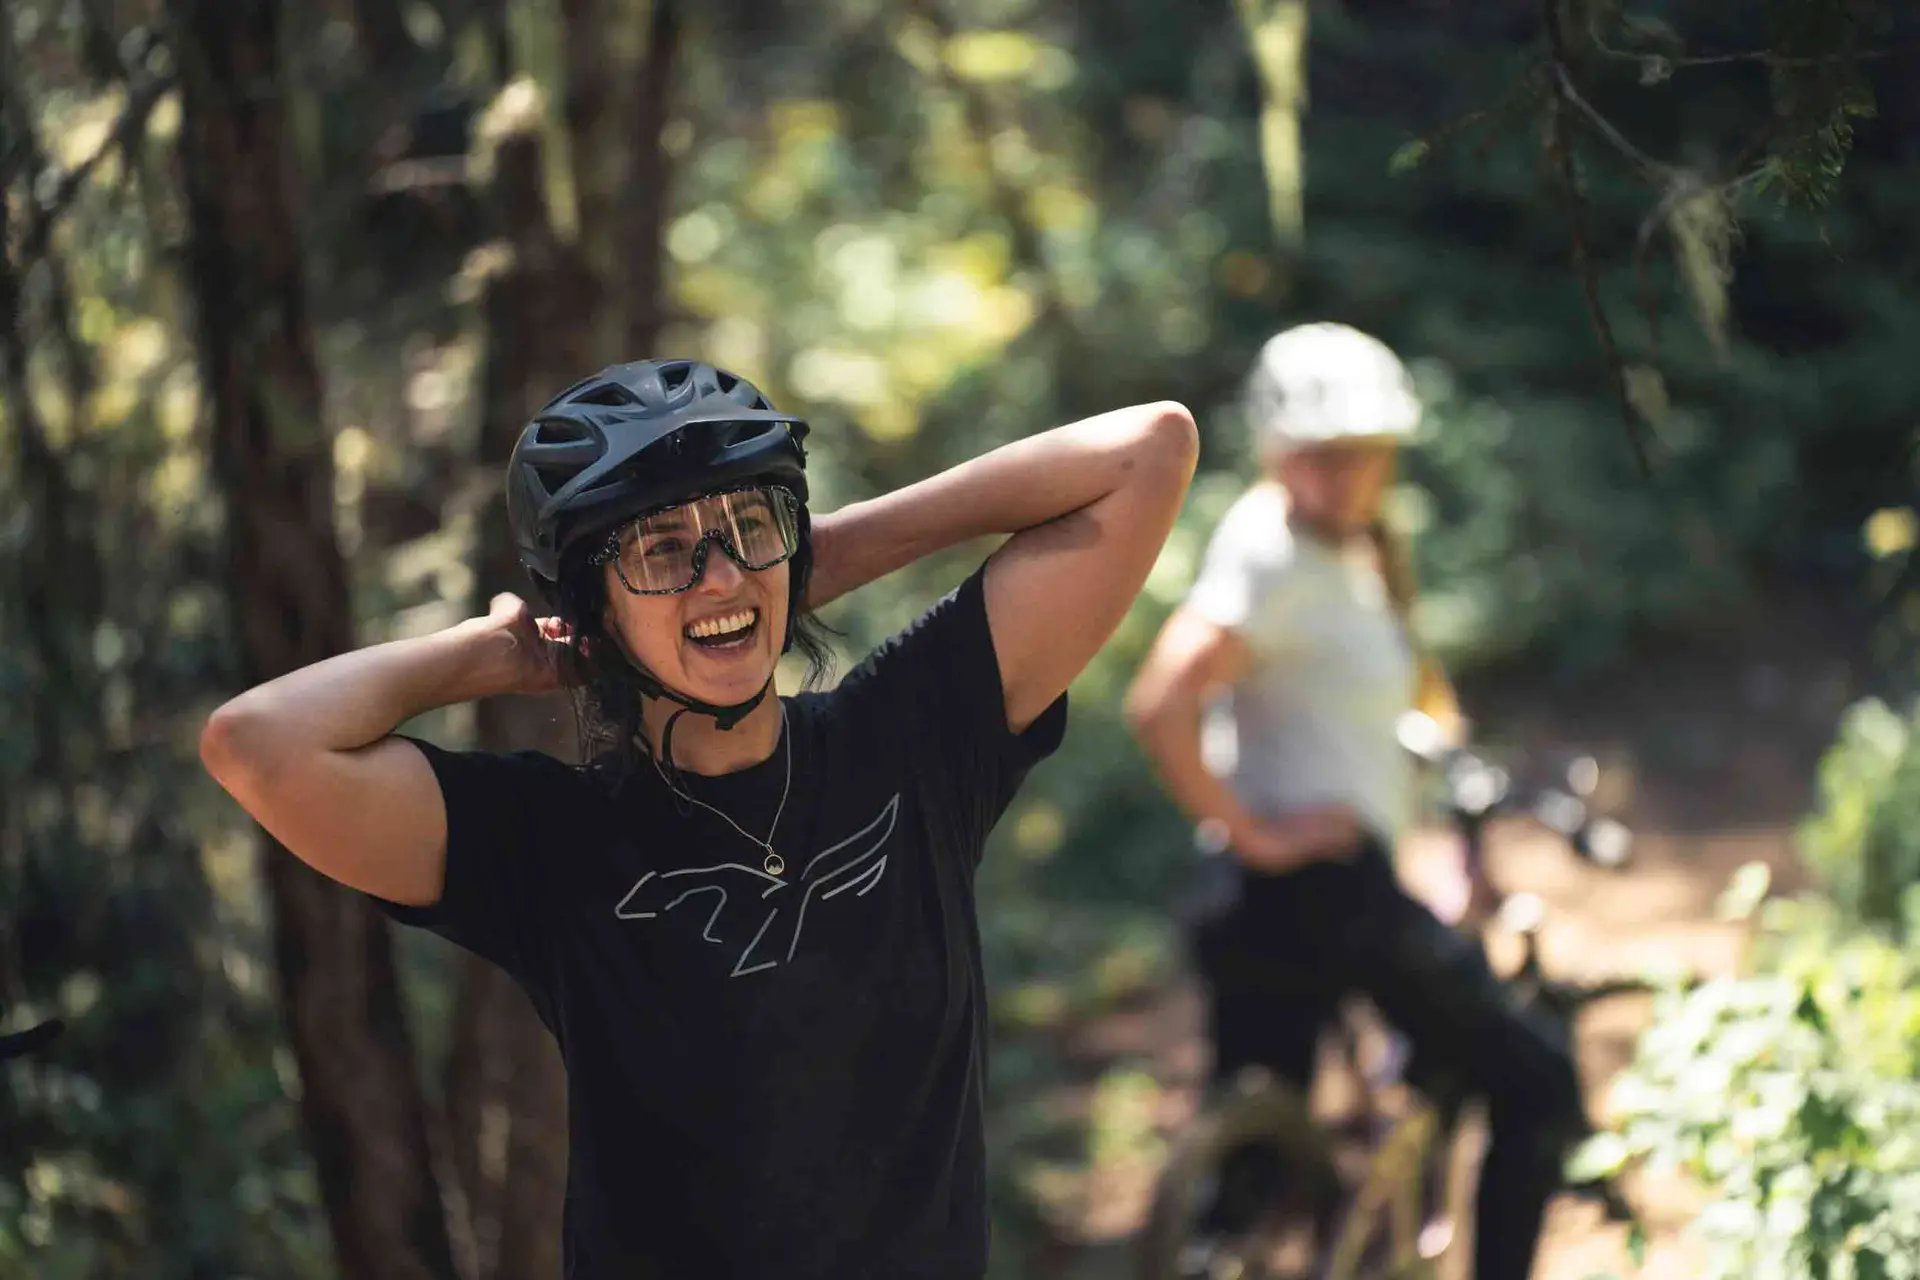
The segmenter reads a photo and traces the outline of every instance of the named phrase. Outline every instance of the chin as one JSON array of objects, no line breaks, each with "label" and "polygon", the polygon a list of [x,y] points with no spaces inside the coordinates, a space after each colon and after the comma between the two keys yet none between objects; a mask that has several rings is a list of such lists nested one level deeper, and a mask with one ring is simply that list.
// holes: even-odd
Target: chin
[{"label": "chin", "polygon": [[750,699],[765,686],[776,670],[778,655],[757,641],[738,652],[712,652],[687,644],[680,655],[679,678],[670,682],[690,696],[716,705],[732,705]]},{"label": "chin", "polygon": [[769,664],[751,678],[737,681],[687,681],[682,690],[698,700],[719,706],[732,706],[752,698],[764,688],[774,672],[774,664]]}]

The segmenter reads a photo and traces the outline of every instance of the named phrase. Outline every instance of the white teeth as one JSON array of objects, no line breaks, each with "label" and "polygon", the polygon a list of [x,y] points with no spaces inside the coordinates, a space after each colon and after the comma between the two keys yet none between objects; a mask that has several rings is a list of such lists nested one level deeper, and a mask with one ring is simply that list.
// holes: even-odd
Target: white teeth
[{"label": "white teeth", "polygon": [[757,617],[757,610],[748,609],[731,614],[702,620],[687,626],[686,633],[691,638],[711,638],[729,635],[736,632],[743,632],[752,626]]}]

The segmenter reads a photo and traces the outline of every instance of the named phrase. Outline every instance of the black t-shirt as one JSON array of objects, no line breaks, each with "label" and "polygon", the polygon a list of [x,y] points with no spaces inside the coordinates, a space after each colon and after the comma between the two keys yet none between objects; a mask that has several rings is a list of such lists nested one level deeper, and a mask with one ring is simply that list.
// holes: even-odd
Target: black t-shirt
[{"label": "black t-shirt", "polygon": [[772,822],[791,750],[791,792],[772,843],[787,865],[779,879],[763,871],[764,853],[711,812],[679,802],[647,763],[621,785],[538,754],[451,753],[420,743],[444,790],[449,819],[446,883],[441,902],[425,910],[383,903],[397,920],[430,928],[503,966],[525,987],[567,1060],[571,1160],[564,1229],[567,1276],[576,1280],[815,1280],[975,1280],[986,1271],[987,1231],[981,1105],[986,1000],[972,887],[984,841],[1033,764],[1058,748],[1066,721],[1064,696],[1022,735],[1009,731],[979,572],[875,652],[831,691],[788,699],[786,740],[767,761],[732,775],[681,778],[682,787],[760,837]]}]

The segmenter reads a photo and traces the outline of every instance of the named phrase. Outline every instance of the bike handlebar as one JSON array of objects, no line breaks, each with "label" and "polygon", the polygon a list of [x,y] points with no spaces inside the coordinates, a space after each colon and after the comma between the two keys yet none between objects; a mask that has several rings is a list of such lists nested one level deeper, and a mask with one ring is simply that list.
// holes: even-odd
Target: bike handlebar
[{"label": "bike handlebar", "polygon": [[1632,832],[1622,823],[1593,813],[1589,801],[1599,783],[1599,764],[1590,754],[1577,757],[1563,770],[1559,783],[1528,787],[1517,783],[1507,769],[1466,747],[1452,743],[1436,721],[1420,712],[1411,712],[1400,718],[1398,740],[1408,752],[1437,769],[1446,788],[1446,807],[1450,821],[1470,839],[1475,839],[1487,820],[1502,813],[1525,813],[1559,836],[1586,862],[1609,869],[1621,867],[1631,858]]}]

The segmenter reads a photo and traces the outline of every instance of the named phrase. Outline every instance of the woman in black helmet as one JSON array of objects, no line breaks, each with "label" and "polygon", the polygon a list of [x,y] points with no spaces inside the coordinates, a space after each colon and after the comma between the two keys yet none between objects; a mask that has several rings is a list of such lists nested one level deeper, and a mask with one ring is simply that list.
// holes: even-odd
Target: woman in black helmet
[{"label": "woman in black helmet", "polygon": [[[523,432],[507,483],[521,557],[557,614],[539,618],[514,596],[449,630],[339,656],[246,692],[214,713],[202,738],[203,759],[220,782],[287,847],[318,870],[504,966],[528,990],[568,1064],[571,1168],[564,1237],[569,1277],[977,1278],[985,1272],[987,1240],[980,1102],[985,1001],[971,883],[984,840],[1031,766],[1059,744],[1067,686],[1119,623],[1155,559],[1191,478],[1197,443],[1190,415],[1174,403],[1124,409],[1023,440],[896,493],[808,520],[800,420],[777,412],[746,382],[696,362],[615,366],[561,394]],[[814,607],[943,547],[994,532],[1013,534],[967,581],[825,693],[769,695],[775,664]],[[582,769],[543,756],[448,752],[392,733],[419,712],[489,695],[547,690],[582,683],[601,755]]]}]

